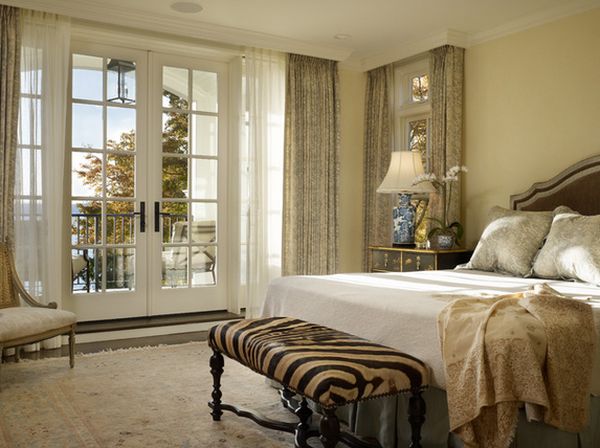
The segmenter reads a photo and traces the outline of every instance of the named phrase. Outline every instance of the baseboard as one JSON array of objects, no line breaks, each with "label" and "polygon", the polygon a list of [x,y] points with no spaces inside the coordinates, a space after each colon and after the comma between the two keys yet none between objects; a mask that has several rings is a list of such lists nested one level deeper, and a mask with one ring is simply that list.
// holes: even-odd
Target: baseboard
[{"label": "baseboard", "polygon": [[[204,331],[208,331],[211,327],[227,320],[207,322],[192,323],[177,325],[151,327],[121,330],[106,331],[78,334],[76,336],[76,343],[82,343],[106,341],[165,335]],[[68,344],[68,338],[63,336],[63,345]]]}]

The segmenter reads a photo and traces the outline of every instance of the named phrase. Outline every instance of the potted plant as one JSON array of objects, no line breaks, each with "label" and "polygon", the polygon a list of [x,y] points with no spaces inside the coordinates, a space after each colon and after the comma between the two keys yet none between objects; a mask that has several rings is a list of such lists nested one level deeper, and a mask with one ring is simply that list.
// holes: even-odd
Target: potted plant
[{"label": "potted plant", "polygon": [[464,229],[461,223],[457,221],[449,223],[448,220],[449,209],[452,197],[453,187],[456,183],[460,173],[468,171],[466,167],[457,165],[449,168],[441,180],[433,173],[424,174],[416,177],[413,183],[414,185],[424,182],[430,182],[437,190],[443,202],[442,217],[440,218],[430,217],[426,218],[436,223],[431,228],[428,234],[428,239],[432,246],[442,249],[449,249],[453,247],[455,243],[459,243],[464,233]]}]

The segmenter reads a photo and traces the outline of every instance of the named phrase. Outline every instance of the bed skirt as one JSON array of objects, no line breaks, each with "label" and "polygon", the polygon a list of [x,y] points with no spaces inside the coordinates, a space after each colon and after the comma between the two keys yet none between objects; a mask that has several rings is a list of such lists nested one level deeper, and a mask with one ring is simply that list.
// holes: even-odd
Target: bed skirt
[{"label": "bed skirt", "polygon": [[[338,409],[340,417],[349,424],[351,430],[362,436],[376,437],[384,448],[402,448],[409,446],[410,428],[406,414],[408,396],[400,396],[368,401]],[[584,431],[577,433],[565,432],[538,422],[527,422],[523,411],[521,413],[515,439],[511,445],[512,448],[529,448],[535,446],[558,448],[600,448],[600,397],[591,396],[590,422]],[[462,441],[449,432],[447,403],[445,390],[430,387],[423,395],[427,404],[427,418],[422,430],[422,443],[424,448],[463,448]]]}]

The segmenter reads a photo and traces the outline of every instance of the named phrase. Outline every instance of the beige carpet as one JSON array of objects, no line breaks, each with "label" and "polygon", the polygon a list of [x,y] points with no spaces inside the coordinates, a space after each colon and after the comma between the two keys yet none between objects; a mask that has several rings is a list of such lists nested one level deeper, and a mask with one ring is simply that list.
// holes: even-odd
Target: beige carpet
[{"label": "beige carpet", "polygon": [[[49,448],[88,447],[214,447],[221,448],[254,447],[269,448],[294,446],[291,435],[265,429],[229,413],[225,413],[221,422],[212,422],[207,404],[212,388],[212,379],[209,372],[208,361],[210,353],[206,343],[191,343],[180,345],[119,351],[77,356],[75,369],[70,370],[66,358],[3,364],[1,369],[0,412],[0,447]],[[254,408],[272,417],[293,421],[295,417],[281,407],[276,391],[265,384],[264,379],[233,361],[226,359],[222,390],[225,402]]]}]

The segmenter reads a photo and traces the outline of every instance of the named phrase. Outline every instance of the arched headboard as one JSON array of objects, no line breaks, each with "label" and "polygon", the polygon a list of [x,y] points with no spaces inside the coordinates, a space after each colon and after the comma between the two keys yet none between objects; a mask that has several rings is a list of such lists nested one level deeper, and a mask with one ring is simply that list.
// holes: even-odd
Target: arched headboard
[{"label": "arched headboard", "polygon": [[511,208],[515,210],[521,210],[538,211],[551,210],[560,205],[565,205],[584,215],[595,215],[600,214],[600,154],[581,161],[563,171],[548,181],[535,183],[526,192],[514,195],[510,197]]}]

